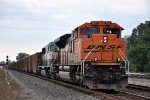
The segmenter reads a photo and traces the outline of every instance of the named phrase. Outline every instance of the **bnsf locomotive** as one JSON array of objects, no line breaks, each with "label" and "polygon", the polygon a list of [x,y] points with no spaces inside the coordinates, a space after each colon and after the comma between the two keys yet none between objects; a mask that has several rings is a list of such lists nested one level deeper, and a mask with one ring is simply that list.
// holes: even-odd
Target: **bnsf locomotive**
[{"label": "bnsf locomotive", "polygon": [[128,83],[128,78],[126,74],[126,68],[125,70],[126,60],[126,51],[125,40],[121,38],[121,31],[124,29],[117,24],[110,21],[92,21],[89,23],[85,23],[82,25],[74,29],[71,34],[66,34],[51,42],[44,47],[42,48],[42,52],[38,53],[37,53],[17,62],[9,65],[11,68],[24,71],[32,72],[40,74],[44,74],[49,77],[55,79],[67,81],[77,84],[84,85],[90,88],[91,89],[123,89]]}]

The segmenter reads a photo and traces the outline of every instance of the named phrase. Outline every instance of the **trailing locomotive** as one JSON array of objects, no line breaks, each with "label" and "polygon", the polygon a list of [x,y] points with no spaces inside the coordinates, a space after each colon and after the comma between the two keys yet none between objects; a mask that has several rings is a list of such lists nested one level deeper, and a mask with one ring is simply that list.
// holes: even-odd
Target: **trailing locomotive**
[{"label": "trailing locomotive", "polygon": [[91,89],[123,89],[128,83],[128,78],[126,74],[126,68],[125,70],[126,60],[126,51],[125,40],[121,38],[121,32],[123,28],[117,24],[110,21],[92,21],[89,23],[85,23],[82,25],[74,29],[71,34],[66,34],[51,42],[44,47],[43,46],[42,51],[41,60],[36,61],[37,65],[34,69],[33,72],[35,72],[35,69],[37,73],[42,74],[44,74],[41,72],[45,71],[46,75],[47,76],[54,79],[62,80],[72,82],[76,84],[86,85],[87,86]]}]

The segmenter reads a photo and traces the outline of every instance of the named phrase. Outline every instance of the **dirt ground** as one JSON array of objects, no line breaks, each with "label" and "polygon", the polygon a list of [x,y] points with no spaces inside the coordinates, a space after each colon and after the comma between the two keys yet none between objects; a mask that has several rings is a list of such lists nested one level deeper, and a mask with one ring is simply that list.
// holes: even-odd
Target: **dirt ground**
[{"label": "dirt ground", "polygon": [[0,100],[18,100],[17,97],[20,90],[20,87],[16,81],[12,79],[11,78],[7,71],[1,68],[0,69]]}]

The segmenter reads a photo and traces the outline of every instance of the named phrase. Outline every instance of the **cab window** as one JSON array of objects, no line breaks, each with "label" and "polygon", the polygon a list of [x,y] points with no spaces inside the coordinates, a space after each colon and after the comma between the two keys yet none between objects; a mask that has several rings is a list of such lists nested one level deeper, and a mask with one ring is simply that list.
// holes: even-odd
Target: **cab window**
[{"label": "cab window", "polygon": [[76,29],[74,32],[73,30],[74,38],[75,39],[79,38],[78,37],[78,33]]},{"label": "cab window", "polygon": [[98,28],[90,28],[84,27],[86,28],[81,28],[80,31],[81,34],[99,34],[100,33],[100,29]]},{"label": "cab window", "polygon": [[118,28],[117,28],[104,28],[103,31],[104,34],[116,34],[119,39],[120,33]]},{"label": "cab window", "polygon": [[56,52],[59,50],[58,46],[56,44],[52,44],[50,47],[51,51]]}]

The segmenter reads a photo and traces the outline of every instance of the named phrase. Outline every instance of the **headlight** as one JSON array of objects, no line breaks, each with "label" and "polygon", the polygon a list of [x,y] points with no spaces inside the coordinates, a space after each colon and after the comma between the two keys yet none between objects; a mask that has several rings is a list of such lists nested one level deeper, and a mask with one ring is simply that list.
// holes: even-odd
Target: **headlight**
[{"label": "headlight", "polygon": [[96,56],[94,59],[95,63],[98,59]]},{"label": "headlight", "polygon": [[107,40],[107,36],[104,36],[103,39],[106,40]]},{"label": "headlight", "polygon": [[118,61],[122,60],[118,57],[117,60]]},{"label": "headlight", "polygon": [[104,43],[107,43],[107,40],[103,40]]},{"label": "headlight", "polygon": [[105,36],[103,38],[103,43],[107,43],[108,42],[108,38],[109,37]]}]

